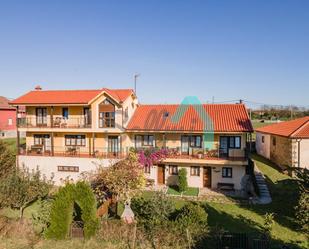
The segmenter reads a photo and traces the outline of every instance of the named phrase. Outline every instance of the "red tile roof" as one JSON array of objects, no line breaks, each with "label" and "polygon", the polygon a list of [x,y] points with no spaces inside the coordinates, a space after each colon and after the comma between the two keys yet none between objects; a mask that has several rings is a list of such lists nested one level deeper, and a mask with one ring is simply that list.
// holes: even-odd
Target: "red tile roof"
[{"label": "red tile roof", "polygon": [[[170,105],[142,105],[138,107],[130,121],[127,128],[129,130],[152,131],[182,131],[203,132],[206,128],[201,118],[201,117],[206,117],[207,113],[213,124],[213,128],[209,128],[211,127],[210,123],[206,122],[207,130],[212,130],[216,132],[252,132],[253,130],[245,105],[241,104],[204,104],[200,106]],[[174,120],[178,118],[178,122]]]},{"label": "red tile roof", "polygon": [[6,97],[0,96],[0,109],[13,110],[15,110],[15,108],[9,105],[9,101]]},{"label": "red tile roof", "polygon": [[266,126],[256,129],[257,132],[259,132],[276,135],[287,137],[296,138],[309,138],[309,116],[289,121],[283,122],[278,123]]},{"label": "red tile roof", "polygon": [[13,105],[46,104],[87,104],[93,99],[104,91],[118,101],[123,101],[127,98],[133,93],[133,89],[112,89],[102,88],[104,89],[92,90],[41,90],[31,91],[20,97],[9,103]]}]

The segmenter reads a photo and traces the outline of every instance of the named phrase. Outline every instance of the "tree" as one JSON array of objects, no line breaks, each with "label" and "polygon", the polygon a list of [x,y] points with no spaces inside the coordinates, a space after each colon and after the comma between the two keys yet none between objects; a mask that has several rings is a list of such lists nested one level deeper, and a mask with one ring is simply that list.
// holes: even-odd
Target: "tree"
[{"label": "tree", "polygon": [[112,196],[116,197],[117,201],[121,200],[124,201],[130,202],[130,199],[135,195],[142,189],[145,184],[145,179],[144,175],[143,166],[139,163],[135,153],[130,151],[129,157],[125,159],[120,161],[109,167],[104,167],[100,166],[93,178],[92,183],[93,188],[96,195],[99,203],[103,203],[106,199]]},{"label": "tree", "polygon": [[45,177],[42,177],[39,170],[35,170],[31,172],[25,168],[18,169],[18,168],[13,171],[5,178],[0,181],[0,205],[10,207],[15,209],[19,209],[20,213],[20,219],[24,218],[23,217],[23,213],[24,209],[32,203],[40,198],[47,196],[52,186],[52,181],[47,181]]},{"label": "tree", "polygon": [[50,213],[50,225],[47,229],[45,233],[46,238],[55,239],[65,239],[69,234],[69,229],[73,219],[74,203],[75,203],[80,207],[81,211],[81,218],[84,224],[83,223],[84,234],[85,238],[89,238],[94,235],[99,225],[98,220],[96,216],[96,200],[91,188],[88,183],[84,182],[77,182],[76,184],[72,184],[68,183],[63,187],[61,187],[56,195],[55,200],[53,201]]},{"label": "tree", "polygon": [[178,188],[179,186],[179,191],[182,192],[186,191],[188,187],[187,178],[187,170],[185,168],[181,168],[178,173],[179,181]]},{"label": "tree", "polygon": [[0,141],[0,182],[1,180],[1,179],[6,177],[9,174],[15,169],[15,157],[12,152],[13,151],[9,150],[5,143],[1,140]]},{"label": "tree", "polygon": [[296,175],[299,181],[299,190],[301,194],[300,195],[299,199],[298,204],[295,208],[296,212],[295,216],[297,217],[298,222],[302,229],[306,234],[309,234],[309,170],[305,168],[304,169],[300,169],[296,170]]}]

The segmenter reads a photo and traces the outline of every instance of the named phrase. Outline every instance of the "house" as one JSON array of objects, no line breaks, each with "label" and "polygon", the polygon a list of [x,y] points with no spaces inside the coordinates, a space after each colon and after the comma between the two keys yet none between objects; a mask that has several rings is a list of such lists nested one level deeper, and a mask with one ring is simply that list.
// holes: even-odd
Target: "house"
[{"label": "house", "polygon": [[26,105],[26,122],[20,123],[17,132],[26,132],[26,147],[19,149],[18,164],[31,168],[39,167],[43,174],[47,176],[53,175],[57,184],[66,178],[76,180],[85,172],[95,170],[98,165],[108,166],[126,156],[131,148],[144,149],[164,148],[170,152],[160,164],[145,168],[146,177],[156,184],[163,184],[172,185],[177,184],[178,176],[178,170],[183,167],[187,169],[189,186],[215,188],[226,185],[236,189],[241,189],[241,181],[246,172],[248,165],[247,149],[246,145],[250,138],[253,129],[244,104],[214,104],[192,105],[140,105],[133,89],[104,89],[88,90],[44,91],[40,89],[31,91],[11,102],[13,106]]},{"label": "house", "polygon": [[9,100],[6,98],[2,96],[0,96],[0,138],[9,138],[16,137],[16,110],[15,108],[10,106],[9,104]]},{"label": "house", "polygon": [[278,123],[266,126],[256,129],[256,147],[257,153],[269,159],[275,163],[279,166],[283,168],[290,167],[294,167],[309,168],[309,116],[305,116],[307,117],[299,118],[294,120],[283,122]]}]

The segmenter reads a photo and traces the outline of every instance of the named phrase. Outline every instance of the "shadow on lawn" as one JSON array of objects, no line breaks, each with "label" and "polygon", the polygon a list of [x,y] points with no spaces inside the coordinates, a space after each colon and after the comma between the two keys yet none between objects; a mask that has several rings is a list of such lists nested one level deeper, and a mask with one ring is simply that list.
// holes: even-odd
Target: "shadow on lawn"
[{"label": "shadow on lawn", "polygon": [[[274,182],[265,174],[266,179],[265,179],[271,195],[272,199],[272,203],[265,205],[240,205],[244,208],[246,208],[260,215],[264,215],[266,212],[275,214],[274,218],[277,223],[285,227],[289,228],[293,230],[298,230],[299,226],[296,221],[295,214],[295,207],[298,203],[300,195],[300,190],[297,179],[289,178],[285,179]],[[253,159],[265,164],[275,170],[278,174],[282,174],[280,168],[268,160],[257,155],[253,155]]]},{"label": "shadow on lawn", "polygon": [[[210,228],[210,236],[203,240],[202,240],[197,244],[196,249],[204,248],[207,249],[216,249],[216,239],[219,234],[219,231],[223,232],[222,231],[234,233],[246,233],[249,239],[259,239],[262,235],[262,231],[261,226],[257,223],[241,215],[234,217],[224,212],[220,212],[208,205],[206,203],[204,207],[208,214],[208,224]],[[280,240],[271,239],[271,249],[280,249],[283,245],[288,246],[289,249],[301,249],[303,248],[296,244],[287,244]]]}]

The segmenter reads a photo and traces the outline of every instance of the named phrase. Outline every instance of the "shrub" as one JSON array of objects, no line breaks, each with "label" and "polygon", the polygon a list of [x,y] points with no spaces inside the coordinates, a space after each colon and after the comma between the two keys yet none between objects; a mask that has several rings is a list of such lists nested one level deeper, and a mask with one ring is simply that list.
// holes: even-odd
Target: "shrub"
[{"label": "shrub", "polygon": [[204,208],[203,208],[198,204],[189,202],[179,210],[174,223],[176,228],[179,229],[181,234],[186,238],[189,248],[193,245],[203,240],[206,236],[208,231],[208,227],[207,220],[208,216]]},{"label": "shrub", "polygon": [[70,225],[72,222],[72,217],[75,201],[81,209],[82,213],[81,217],[84,224],[84,234],[85,238],[89,238],[94,235],[98,227],[98,220],[96,216],[96,200],[94,195],[90,187],[87,183],[83,182],[79,182],[76,184],[68,184],[64,187],[60,188],[53,203],[50,215],[50,225],[47,230],[45,234],[46,238],[57,239],[64,239],[68,237]]},{"label": "shrub", "polygon": [[263,230],[265,235],[270,237],[270,236],[274,222],[274,214],[272,213],[267,213],[264,215],[264,219]]},{"label": "shrub", "polygon": [[186,191],[188,187],[187,178],[187,170],[185,168],[181,168],[178,173],[179,181],[178,188],[179,186],[179,191],[182,192]]},{"label": "shrub", "polygon": [[169,219],[174,211],[175,210],[173,202],[168,198],[167,198],[165,194],[160,192],[154,194],[151,198],[145,198],[141,197],[132,199],[131,207],[137,218],[139,222],[141,222],[146,228],[150,228],[153,226],[160,224],[165,221],[169,220]]},{"label": "shrub", "polygon": [[296,215],[298,222],[300,225],[304,233],[309,234],[309,193],[305,192],[302,192],[300,196],[298,204],[296,207]]},{"label": "shrub", "polygon": [[49,227],[50,223],[50,213],[52,205],[52,201],[51,199],[47,199],[41,200],[41,198],[38,202],[38,210],[34,213],[32,215],[32,224],[40,229],[39,233],[41,234],[42,233]]},{"label": "shrub", "polygon": [[13,208],[20,210],[20,219],[23,218],[23,212],[25,208],[35,201],[48,195],[50,190],[52,186],[52,182],[45,179],[41,174],[39,170],[31,171],[25,168],[21,168],[13,171],[6,177],[0,181],[0,205]]},{"label": "shrub", "polygon": [[15,169],[15,157],[12,152],[12,151],[9,150],[6,145],[1,139],[0,141],[0,179],[3,178],[4,178],[9,174]]}]

